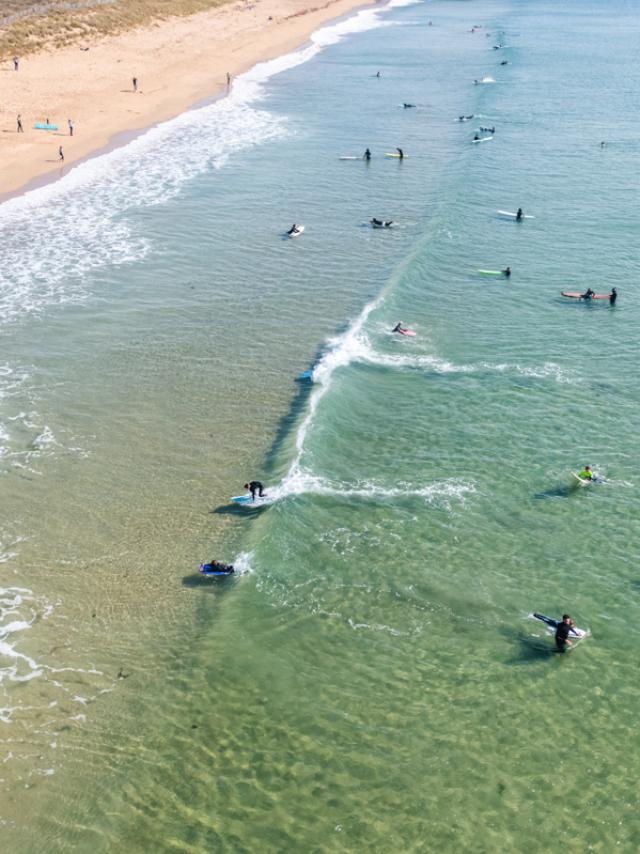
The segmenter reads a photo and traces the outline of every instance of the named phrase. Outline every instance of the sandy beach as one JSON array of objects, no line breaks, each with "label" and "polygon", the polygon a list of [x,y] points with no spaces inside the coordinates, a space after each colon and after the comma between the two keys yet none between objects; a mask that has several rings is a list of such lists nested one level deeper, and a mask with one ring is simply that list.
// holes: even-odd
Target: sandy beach
[{"label": "sandy beach", "polygon": [[[235,3],[187,17],[172,18],[145,28],[52,51],[45,51],[21,58],[17,72],[12,61],[5,61],[1,67],[3,95],[0,114],[0,194],[16,193],[35,179],[59,177],[75,162],[106,146],[114,137],[125,132],[138,130],[178,115],[198,101],[218,95],[227,87],[227,73],[232,77],[247,70],[257,62],[279,56],[300,46],[323,23],[369,3],[361,0],[335,0],[312,6],[308,0],[257,0],[251,3]],[[50,122],[57,130],[35,129],[35,124]],[[18,117],[23,131],[18,130]]]}]

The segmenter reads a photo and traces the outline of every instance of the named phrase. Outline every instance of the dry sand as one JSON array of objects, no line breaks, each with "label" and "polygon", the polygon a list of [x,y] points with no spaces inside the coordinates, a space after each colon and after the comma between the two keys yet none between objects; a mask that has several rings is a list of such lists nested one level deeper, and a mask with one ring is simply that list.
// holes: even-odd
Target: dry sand
[{"label": "dry sand", "polygon": [[[104,37],[98,41],[28,56],[21,60],[17,73],[10,61],[0,66],[0,194],[16,192],[38,177],[59,178],[72,163],[106,146],[116,134],[141,129],[179,114],[197,102],[225,91],[227,71],[233,76],[247,70],[257,62],[287,53],[303,44],[324,22],[342,15],[359,6],[370,5],[370,0],[332,0],[312,7],[313,0],[257,0],[253,2],[237,2],[185,18],[176,18],[117,36]],[[34,130],[34,123],[48,120],[59,127],[57,131]],[[24,133],[18,133],[16,117],[20,114]],[[138,79],[138,92],[133,92],[132,77]],[[74,122],[74,134],[70,137],[68,119]],[[64,163],[60,162],[58,149],[63,146]]]}]

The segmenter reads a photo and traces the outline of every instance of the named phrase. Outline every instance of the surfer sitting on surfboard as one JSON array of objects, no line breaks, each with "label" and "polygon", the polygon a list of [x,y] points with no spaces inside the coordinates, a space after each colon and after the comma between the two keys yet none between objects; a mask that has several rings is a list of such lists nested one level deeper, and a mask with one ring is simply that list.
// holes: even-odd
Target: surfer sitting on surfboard
[{"label": "surfer sitting on surfboard", "polygon": [[250,491],[251,495],[252,501],[255,501],[256,493],[257,493],[259,498],[264,496],[264,488],[262,483],[258,481],[252,481],[244,484],[244,488]]},{"label": "surfer sitting on surfboard", "polygon": [[590,466],[586,465],[583,470],[578,473],[578,477],[581,479],[591,481],[595,480],[595,476]]},{"label": "surfer sitting on surfboard", "polygon": [[565,653],[567,645],[571,647],[572,643],[568,638],[569,634],[574,626],[573,620],[571,618],[569,614],[564,614],[561,621],[556,628],[555,637],[556,648],[558,652]]}]

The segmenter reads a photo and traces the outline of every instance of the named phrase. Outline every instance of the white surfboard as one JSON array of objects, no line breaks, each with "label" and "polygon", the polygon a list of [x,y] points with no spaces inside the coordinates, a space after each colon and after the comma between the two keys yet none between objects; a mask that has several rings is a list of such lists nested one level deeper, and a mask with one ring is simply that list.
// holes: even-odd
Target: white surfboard
[{"label": "white surfboard", "polygon": [[[498,209],[496,214],[506,217],[516,219],[517,217],[517,213]],[[531,215],[523,215],[523,219],[535,219],[535,216]]]},{"label": "white surfboard", "polygon": [[305,230],[305,226],[301,225],[297,226],[297,230],[290,233],[288,233],[289,238],[295,238],[300,236]]},{"label": "white surfboard", "polygon": [[484,137],[477,139],[473,139],[472,142],[475,143],[479,143],[493,140],[493,136],[486,136],[488,137]]}]

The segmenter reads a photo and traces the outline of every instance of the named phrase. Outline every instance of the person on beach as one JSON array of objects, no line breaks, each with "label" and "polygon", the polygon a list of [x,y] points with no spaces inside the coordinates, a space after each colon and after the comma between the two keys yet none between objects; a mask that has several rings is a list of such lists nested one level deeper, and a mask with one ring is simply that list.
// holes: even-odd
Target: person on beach
[{"label": "person on beach", "polygon": [[74,124],[73,120],[69,118],[67,123],[68,125],[69,131],[69,135],[73,137],[74,131]]},{"label": "person on beach", "polygon": [[519,207],[516,214],[516,221],[521,221],[524,219],[524,215],[523,211],[521,207]]},{"label": "person on beach", "polygon": [[363,159],[367,161],[370,161],[371,157],[371,153],[369,148],[366,148],[364,155],[363,154]]},{"label": "person on beach", "polygon": [[227,72],[226,75],[226,80],[227,86],[230,86],[231,82],[231,76],[229,72]]},{"label": "person on beach", "polygon": [[586,465],[583,470],[578,473],[578,477],[582,479],[591,481],[595,480],[595,476],[590,466]]},{"label": "person on beach", "polygon": [[502,271],[504,276],[508,278],[511,276],[511,270],[510,266],[508,266]]},{"label": "person on beach", "polygon": [[19,58],[15,57],[13,58],[14,70],[14,71],[18,71],[19,69]]},{"label": "person on beach", "polygon": [[264,488],[262,483],[258,481],[251,481],[244,484],[244,488],[250,491],[251,495],[252,501],[255,501],[256,493],[257,493],[259,498],[264,496]]},{"label": "person on beach", "polygon": [[17,123],[17,133],[22,133],[24,132],[20,114],[18,114],[16,119]]},{"label": "person on beach", "polygon": [[617,289],[613,286],[611,292],[609,295],[609,301],[611,306],[615,305],[615,303],[617,299]]},{"label": "person on beach", "polygon": [[398,153],[400,159],[403,159],[404,157],[404,153],[402,148],[397,147],[396,150]]},{"label": "person on beach", "polygon": [[133,91],[135,94],[138,90],[138,81],[137,77],[133,77],[132,80],[133,87]]},{"label": "person on beach", "polygon": [[585,293],[581,294],[580,300],[581,299],[582,299],[586,301],[589,301],[595,296],[595,292],[589,287]]},{"label": "person on beach", "polygon": [[564,614],[561,621],[556,628],[555,638],[556,648],[558,652],[563,653],[566,651],[567,646],[571,646],[572,644],[568,637],[572,628],[575,626],[569,614]]},{"label": "person on beach", "polygon": [[61,146],[59,146],[59,158],[60,162],[64,162],[64,156],[63,147]]}]

